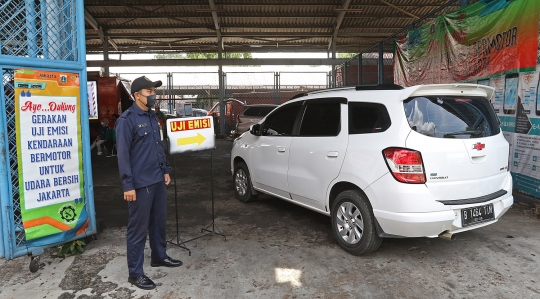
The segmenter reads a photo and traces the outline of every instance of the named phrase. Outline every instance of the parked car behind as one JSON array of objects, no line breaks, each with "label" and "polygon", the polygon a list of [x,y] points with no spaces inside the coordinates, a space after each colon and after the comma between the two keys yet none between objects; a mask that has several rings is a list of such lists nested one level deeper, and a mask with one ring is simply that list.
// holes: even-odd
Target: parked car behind
[{"label": "parked car behind", "polygon": [[413,86],[404,89],[396,85],[384,86],[363,86],[307,93],[280,106],[234,141],[231,156],[231,165],[236,195],[240,201],[246,202],[255,198],[258,193],[266,193],[331,217],[332,231],[339,245],[349,253],[357,255],[372,252],[380,246],[383,238],[424,237],[452,239],[454,234],[483,227],[494,223],[513,205],[512,180],[508,167],[509,144],[504,137],[497,118],[489,102],[495,93],[493,88],[481,85],[456,83]]},{"label": "parked car behind", "polygon": [[257,123],[278,106],[274,104],[255,104],[249,105],[244,106],[244,110],[239,114],[238,114],[236,127],[235,131],[231,132],[233,136],[234,135],[239,135],[249,130],[250,126]]}]

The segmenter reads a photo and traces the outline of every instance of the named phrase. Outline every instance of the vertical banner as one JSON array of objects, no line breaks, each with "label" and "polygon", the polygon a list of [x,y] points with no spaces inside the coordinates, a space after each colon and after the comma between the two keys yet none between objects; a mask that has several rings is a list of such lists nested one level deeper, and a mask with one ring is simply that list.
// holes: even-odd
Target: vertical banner
[{"label": "vertical banner", "polygon": [[469,80],[475,78],[485,78],[490,76],[534,70],[537,59],[538,35],[540,6],[537,1],[525,0],[483,0],[443,15],[420,27],[410,31],[400,40],[396,41],[396,58],[394,64],[394,73],[395,83],[404,86],[410,86],[420,84],[457,82]]},{"label": "vertical banner", "polygon": [[15,98],[19,184],[21,211],[27,242],[33,240],[42,243],[53,243],[69,239],[85,231],[88,221],[84,196],[80,114],[80,88],[79,75],[75,73],[42,71],[38,70],[15,69]]}]

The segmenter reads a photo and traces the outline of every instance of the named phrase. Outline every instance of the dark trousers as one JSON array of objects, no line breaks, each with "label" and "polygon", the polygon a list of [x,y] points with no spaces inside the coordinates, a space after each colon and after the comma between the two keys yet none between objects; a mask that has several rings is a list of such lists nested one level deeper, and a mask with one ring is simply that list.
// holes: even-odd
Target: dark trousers
[{"label": "dark trousers", "polygon": [[127,259],[129,275],[134,277],[143,275],[144,251],[147,233],[148,231],[151,251],[151,260],[155,262],[161,261],[167,258],[166,251],[166,217],[167,213],[166,196],[166,186],[163,180],[161,182],[142,188],[136,189],[136,201],[128,202],[129,214],[129,220],[127,230]]}]

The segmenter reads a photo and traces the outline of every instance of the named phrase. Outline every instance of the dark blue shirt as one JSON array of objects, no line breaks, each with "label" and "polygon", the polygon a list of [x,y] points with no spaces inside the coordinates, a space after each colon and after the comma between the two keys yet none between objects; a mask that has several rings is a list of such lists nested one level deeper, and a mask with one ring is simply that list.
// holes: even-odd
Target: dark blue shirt
[{"label": "dark blue shirt", "polygon": [[156,113],[152,110],[144,111],[134,103],[131,107],[124,111],[115,124],[118,164],[124,192],[148,186],[164,180],[164,175],[170,172],[161,140],[160,130]]}]

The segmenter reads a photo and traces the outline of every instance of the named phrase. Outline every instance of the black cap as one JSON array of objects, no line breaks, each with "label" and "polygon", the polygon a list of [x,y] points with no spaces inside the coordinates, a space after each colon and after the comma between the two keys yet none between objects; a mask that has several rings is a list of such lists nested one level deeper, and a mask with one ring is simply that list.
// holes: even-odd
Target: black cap
[{"label": "black cap", "polygon": [[143,89],[146,89],[154,87],[156,88],[161,86],[162,85],[162,81],[158,80],[159,81],[152,81],[145,76],[143,76],[135,79],[131,85],[131,92],[132,96],[135,92],[137,92]]}]

